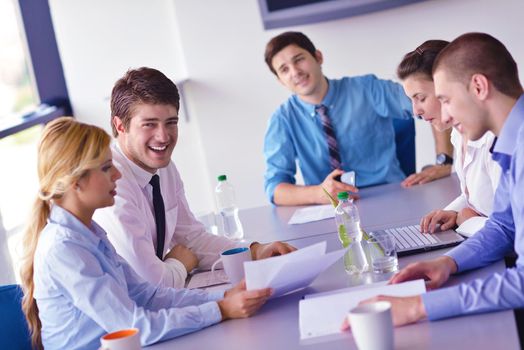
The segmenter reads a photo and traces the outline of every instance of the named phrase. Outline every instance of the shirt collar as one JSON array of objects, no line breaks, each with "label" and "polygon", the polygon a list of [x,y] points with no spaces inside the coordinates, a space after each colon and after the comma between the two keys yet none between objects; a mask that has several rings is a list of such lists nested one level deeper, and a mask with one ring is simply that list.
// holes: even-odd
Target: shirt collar
[{"label": "shirt collar", "polygon": [[513,107],[506,120],[498,137],[496,138],[492,148],[492,158],[499,163],[499,164],[504,171],[508,169],[510,165],[512,156],[514,154],[517,142],[518,133],[524,122],[524,95],[521,95]]},{"label": "shirt collar", "polygon": [[[328,85],[328,89],[326,95],[320,104],[325,106],[330,110],[335,106],[336,86],[334,83],[334,81],[326,78]],[[307,112],[313,119],[317,114],[315,108],[320,105],[311,104],[301,100],[296,94],[294,96],[296,100]]]},{"label": "shirt collar", "polygon": [[[139,186],[143,189],[148,185],[153,175],[155,175],[145,170],[129,159],[121,149],[118,143],[119,142],[115,142],[115,150],[120,153],[127,163],[132,172],[136,179]],[[159,173],[157,171],[155,174]]]},{"label": "shirt collar", "polygon": [[105,231],[92,220],[92,227],[91,229],[88,227],[72,214],[65,209],[53,203],[49,217],[48,222],[57,224],[68,228],[82,239],[96,245],[106,236]]},{"label": "shirt collar", "polygon": [[513,107],[506,120],[503,126],[497,141],[493,150],[493,153],[502,153],[510,156],[514,153],[517,142],[517,138],[520,127],[524,124],[524,95],[521,95]]},{"label": "shirt collar", "polygon": [[492,132],[487,131],[480,139],[473,141],[468,139],[467,146],[470,147],[478,149],[484,146],[485,145],[487,145],[488,148],[492,146],[491,144],[487,144],[490,136],[488,135]]}]

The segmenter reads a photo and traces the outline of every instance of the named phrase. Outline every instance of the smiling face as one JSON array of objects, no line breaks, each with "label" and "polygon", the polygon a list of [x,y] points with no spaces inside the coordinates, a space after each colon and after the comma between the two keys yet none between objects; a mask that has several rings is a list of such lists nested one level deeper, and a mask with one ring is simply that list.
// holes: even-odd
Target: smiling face
[{"label": "smiling face", "polygon": [[412,74],[405,79],[402,83],[405,92],[412,102],[413,113],[422,117],[426,121],[432,124],[437,130],[442,131],[449,129],[452,125],[448,122],[442,121],[441,116],[441,106],[439,101],[435,95],[434,83],[423,74]]},{"label": "smiling face", "polygon": [[176,107],[171,105],[147,104],[139,104],[134,107],[127,131],[118,115],[113,118],[118,135],[118,141],[121,148],[125,155],[136,164],[145,170],[151,173],[155,173],[157,169],[165,167],[169,164],[178,136],[178,113]]},{"label": "smiling face", "polygon": [[467,85],[463,82],[458,81],[452,77],[445,70],[441,69],[436,71],[433,77],[435,85],[435,93],[438,99],[441,103],[442,117],[443,121],[451,124],[460,132],[466,135],[468,139],[474,141],[480,139],[489,128],[487,111],[482,106],[481,101],[476,97],[470,83]]},{"label": "smiling face", "polygon": [[114,197],[116,194],[116,182],[121,176],[121,174],[113,164],[111,152],[109,148],[107,148],[102,159],[104,159],[102,164],[93,169],[90,169],[85,176],[81,177],[76,183],[78,190],[78,195],[83,207],[93,211],[99,208],[110,206],[114,204]]},{"label": "smiling face", "polygon": [[277,53],[272,60],[272,65],[277,74],[279,81],[287,88],[298,96],[303,100],[310,103],[319,103],[324,96],[327,90],[327,82],[322,73],[321,66],[323,61],[321,52],[317,50],[314,57],[307,51],[294,44],[286,47]]}]

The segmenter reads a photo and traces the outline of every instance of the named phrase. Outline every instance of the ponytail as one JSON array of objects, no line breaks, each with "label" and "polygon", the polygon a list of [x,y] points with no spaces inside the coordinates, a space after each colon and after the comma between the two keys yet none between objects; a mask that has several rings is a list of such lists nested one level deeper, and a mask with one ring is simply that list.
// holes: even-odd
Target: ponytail
[{"label": "ponytail", "polygon": [[38,308],[35,300],[33,296],[34,292],[34,283],[33,279],[34,271],[34,258],[40,234],[47,222],[50,212],[49,200],[44,200],[38,196],[34,203],[31,219],[23,240],[24,246],[24,251],[20,275],[21,273],[22,287],[24,292],[24,296],[22,300],[22,308],[26,318],[30,331],[33,348],[38,350],[43,349],[41,338],[41,323],[38,314]]}]

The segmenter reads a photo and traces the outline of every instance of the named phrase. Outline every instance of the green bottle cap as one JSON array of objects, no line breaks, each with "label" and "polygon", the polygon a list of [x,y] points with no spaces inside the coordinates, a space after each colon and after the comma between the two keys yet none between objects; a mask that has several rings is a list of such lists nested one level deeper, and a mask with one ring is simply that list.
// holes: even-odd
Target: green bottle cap
[{"label": "green bottle cap", "polygon": [[227,180],[227,176],[225,175],[219,175],[218,177],[218,181],[225,181]]},{"label": "green bottle cap", "polygon": [[348,192],[339,192],[337,196],[338,199],[340,200],[344,200],[349,198]]}]

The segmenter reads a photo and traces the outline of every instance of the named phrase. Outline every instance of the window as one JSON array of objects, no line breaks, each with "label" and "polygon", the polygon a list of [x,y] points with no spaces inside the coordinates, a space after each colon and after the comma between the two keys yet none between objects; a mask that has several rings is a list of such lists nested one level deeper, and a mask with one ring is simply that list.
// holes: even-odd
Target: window
[{"label": "window", "polygon": [[[5,247],[6,241],[12,258],[15,271],[18,271],[21,249],[20,245],[23,229],[27,221],[34,198],[38,190],[36,149],[43,125],[49,121],[63,115],[72,115],[63,73],[52,25],[48,0],[0,0],[0,160],[2,164],[0,175],[0,248]],[[0,275],[3,270],[8,264],[0,263]]]},{"label": "window", "polygon": [[35,109],[37,104],[37,99],[30,76],[27,62],[28,62],[24,44],[17,19],[19,17],[12,0],[0,0],[0,102],[0,125],[4,125],[12,117],[17,114],[23,114]]}]

